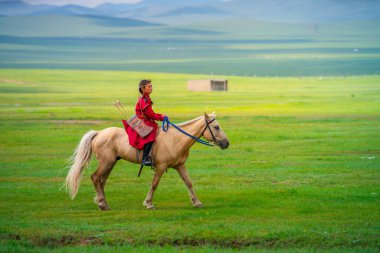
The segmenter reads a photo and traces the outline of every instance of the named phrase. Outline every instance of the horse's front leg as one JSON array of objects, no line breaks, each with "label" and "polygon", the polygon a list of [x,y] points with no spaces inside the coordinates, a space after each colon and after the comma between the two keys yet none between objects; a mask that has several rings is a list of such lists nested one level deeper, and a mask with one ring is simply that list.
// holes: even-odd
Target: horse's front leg
[{"label": "horse's front leg", "polygon": [[203,207],[202,203],[199,200],[195,193],[195,192],[192,187],[192,183],[187,171],[185,164],[182,164],[175,167],[175,170],[176,168],[178,172],[181,177],[188,188],[191,201],[192,201],[193,206],[197,207],[198,208]]},{"label": "horse's front leg", "polygon": [[152,202],[154,193],[157,188],[162,175],[166,169],[166,167],[156,167],[155,173],[150,190],[147,195],[145,201],[144,199],[143,205],[147,207],[147,209],[155,209],[155,208]]}]

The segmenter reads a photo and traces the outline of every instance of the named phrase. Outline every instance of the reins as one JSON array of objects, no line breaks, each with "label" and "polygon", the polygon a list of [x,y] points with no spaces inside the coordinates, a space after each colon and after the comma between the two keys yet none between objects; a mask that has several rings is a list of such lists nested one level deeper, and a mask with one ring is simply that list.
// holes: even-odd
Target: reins
[{"label": "reins", "polygon": [[[209,146],[214,146],[213,144],[207,141],[201,139],[186,132],[176,125],[172,123],[167,119],[164,119],[162,126],[163,131],[166,132],[169,128],[170,124],[172,126],[182,133],[193,139],[199,143]],[[202,132],[201,136],[203,135],[207,128],[208,128],[212,136],[214,141],[216,141],[216,140],[212,131],[209,125],[210,124],[214,121],[216,120],[214,119],[209,122],[205,118],[206,124],[205,128]]]}]

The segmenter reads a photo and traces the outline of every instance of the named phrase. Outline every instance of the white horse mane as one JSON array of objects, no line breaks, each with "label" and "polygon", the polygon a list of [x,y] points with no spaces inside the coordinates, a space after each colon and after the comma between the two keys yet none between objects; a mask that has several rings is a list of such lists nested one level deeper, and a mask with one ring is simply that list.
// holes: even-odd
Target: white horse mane
[{"label": "white horse mane", "polygon": [[[177,124],[175,125],[182,127],[187,126],[187,125],[199,120],[199,119],[204,118],[204,116],[200,116],[196,118],[188,121]],[[208,116],[210,116],[214,118],[216,117],[215,113],[213,112],[212,114],[208,114]]]}]

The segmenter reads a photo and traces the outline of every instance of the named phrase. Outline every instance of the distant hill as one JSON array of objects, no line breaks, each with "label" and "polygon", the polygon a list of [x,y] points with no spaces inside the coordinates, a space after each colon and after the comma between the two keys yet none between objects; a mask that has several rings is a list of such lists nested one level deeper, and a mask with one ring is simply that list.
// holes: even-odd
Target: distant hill
[{"label": "distant hill", "polygon": [[4,1],[0,1],[0,15],[10,16],[19,15],[28,15],[38,11],[43,11],[56,8],[53,6],[45,5],[41,5],[33,6],[25,3],[20,0],[6,0]]},{"label": "distant hill", "polygon": [[129,18],[118,18],[103,16],[83,15],[81,15],[81,17],[85,17],[90,19],[96,22],[97,24],[106,26],[111,27],[132,27],[151,26],[160,26],[161,24],[147,22],[133,19]]},{"label": "distant hill", "polygon": [[51,8],[44,10],[40,10],[34,11],[30,14],[32,15],[98,15],[97,11],[92,8],[88,8],[76,5],[75,5],[69,4],[71,5],[67,5],[56,7]]},{"label": "distant hill", "polygon": [[159,27],[162,25],[128,18],[118,18],[101,16],[83,15],[70,16],[64,15],[38,15],[36,16],[4,16],[0,17],[0,35],[31,37],[72,37],[107,36],[109,33],[118,32],[122,29],[121,34],[128,34],[123,30],[136,27],[143,28],[152,28]]},{"label": "distant hill", "polygon": [[228,10],[242,17],[258,20],[277,22],[287,22],[320,23],[340,21],[367,20],[380,19],[380,1],[376,0],[290,0],[257,0],[253,1],[249,0],[232,0],[224,3],[219,6],[223,9]]},{"label": "distant hill", "polygon": [[[228,18],[235,20],[239,19],[252,20],[260,20],[273,22],[298,23],[323,23],[362,20],[380,20],[380,0],[253,0],[194,0],[188,1],[166,0],[144,0],[135,4],[115,4],[107,3],[99,5],[94,8],[89,8],[76,5],[55,6],[45,5],[29,5],[19,0],[5,1],[0,1],[0,15],[10,16],[35,15],[78,15],[107,16],[117,18],[131,18],[158,23],[177,24],[183,18],[188,22],[194,23],[207,21],[209,19],[214,21],[219,18],[221,20]],[[196,16],[196,18],[189,18],[189,16]]]},{"label": "distant hill", "polygon": [[136,4],[102,4],[92,8],[75,5],[54,6],[44,5],[29,5],[21,1],[0,1],[0,67],[9,68],[104,69],[188,73],[208,73],[222,75],[309,76],[379,74],[380,67],[380,49],[379,45],[380,31],[380,1],[374,0],[191,0],[187,1],[169,0],[144,0]]},{"label": "distant hill", "polygon": [[177,9],[164,13],[155,16],[158,17],[178,16],[187,15],[221,15],[228,14],[228,12],[220,9],[218,8],[206,6],[198,6],[200,7],[195,6],[195,7],[190,6],[188,7],[181,7]]},{"label": "distant hill", "polygon": [[119,4],[109,3],[105,3],[99,5],[94,8],[96,11],[97,12],[103,14],[101,15],[105,15],[117,17],[123,16],[124,13],[128,13],[135,9],[137,9],[139,8],[134,5],[128,4]]}]

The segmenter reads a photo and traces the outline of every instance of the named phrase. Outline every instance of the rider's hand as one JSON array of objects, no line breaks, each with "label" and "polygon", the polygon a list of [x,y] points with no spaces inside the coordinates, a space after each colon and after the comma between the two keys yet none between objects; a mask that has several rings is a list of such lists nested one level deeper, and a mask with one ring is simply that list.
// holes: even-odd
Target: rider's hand
[{"label": "rider's hand", "polygon": [[169,119],[165,114],[164,119],[164,121],[169,121]]}]

